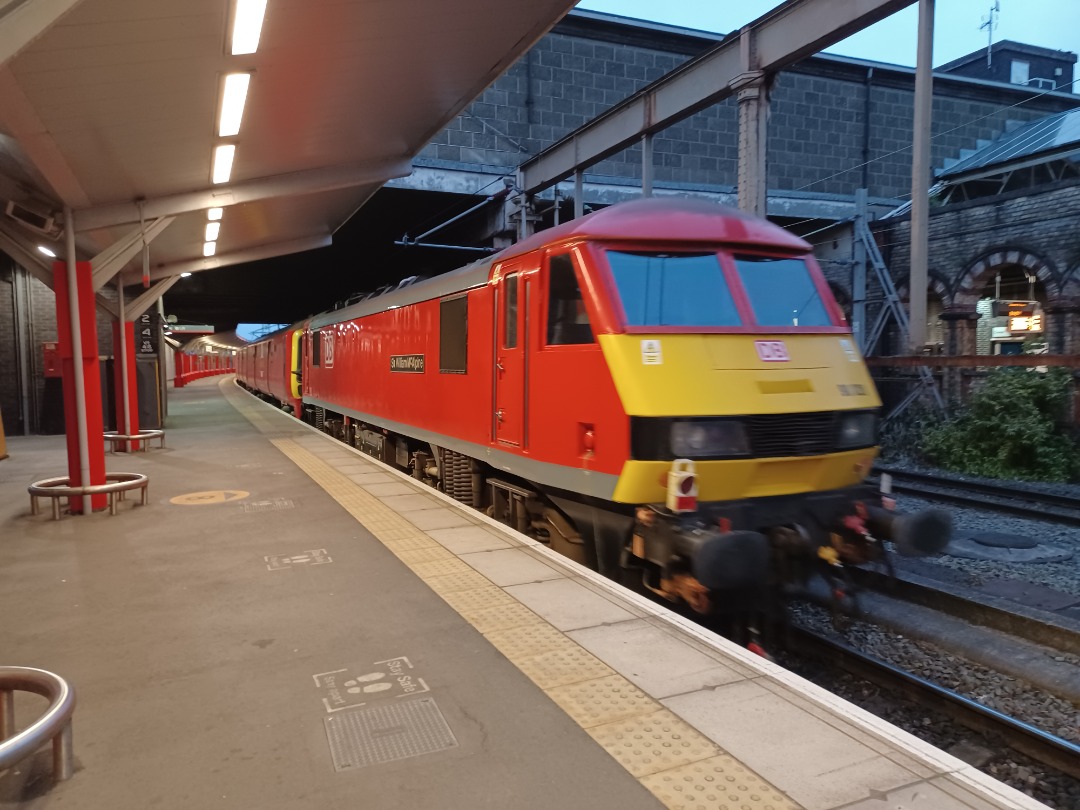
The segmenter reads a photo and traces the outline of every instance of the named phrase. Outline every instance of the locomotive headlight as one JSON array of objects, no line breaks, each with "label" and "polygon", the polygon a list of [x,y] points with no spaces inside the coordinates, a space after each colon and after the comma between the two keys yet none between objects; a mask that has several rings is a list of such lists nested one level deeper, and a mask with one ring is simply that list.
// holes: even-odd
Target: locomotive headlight
[{"label": "locomotive headlight", "polygon": [[745,428],[740,422],[727,420],[717,421],[676,421],[672,423],[670,438],[672,452],[676,457],[687,458],[703,458],[723,456],[740,456],[749,454],[749,445]]},{"label": "locomotive headlight", "polygon": [[876,440],[876,432],[877,418],[874,413],[861,412],[845,414],[840,417],[837,439],[837,448],[852,448],[872,446]]}]

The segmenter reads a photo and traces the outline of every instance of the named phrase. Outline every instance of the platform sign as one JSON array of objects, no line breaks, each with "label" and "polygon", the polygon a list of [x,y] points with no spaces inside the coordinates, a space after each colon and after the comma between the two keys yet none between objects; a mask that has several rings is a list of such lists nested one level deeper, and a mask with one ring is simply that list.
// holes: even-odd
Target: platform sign
[{"label": "platform sign", "polygon": [[158,327],[154,313],[143,313],[135,324],[136,334],[136,354],[141,355],[156,355],[158,351]]}]

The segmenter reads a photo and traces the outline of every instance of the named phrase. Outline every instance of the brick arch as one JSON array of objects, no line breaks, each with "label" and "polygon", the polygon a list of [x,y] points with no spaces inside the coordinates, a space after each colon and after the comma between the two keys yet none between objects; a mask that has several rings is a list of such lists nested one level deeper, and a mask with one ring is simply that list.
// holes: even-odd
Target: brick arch
[{"label": "brick arch", "polygon": [[[937,295],[939,299],[944,305],[948,306],[952,298],[947,280],[934,270],[928,271],[928,291],[932,292]],[[909,296],[909,283],[908,279],[903,279],[896,288],[899,296],[903,301],[907,301]]]},{"label": "brick arch", "polygon": [[979,298],[979,291],[993,272],[1000,267],[1017,265],[1034,274],[1043,285],[1048,297],[1058,296],[1060,287],[1057,275],[1049,261],[1035,254],[1020,248],[1000,248],[986,253],[970,265],[957,280],[954,296],[954,305],[974,310]]}]

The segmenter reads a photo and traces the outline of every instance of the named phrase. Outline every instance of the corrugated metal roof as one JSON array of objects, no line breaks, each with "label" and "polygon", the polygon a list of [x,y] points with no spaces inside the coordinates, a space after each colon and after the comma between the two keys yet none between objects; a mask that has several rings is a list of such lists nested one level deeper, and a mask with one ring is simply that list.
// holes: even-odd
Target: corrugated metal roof
[{"label": "corrugated metal roof", "polygon": [[1023,159],[1027,159],[1043,153],[1068,151],[1069,146],[1080,151],[1080,109],[1066,111],[1033,121],[1010,132],[1004,133],[988,145],[950,164],[936,174],[938,178],[954,179],[958,176]]}]

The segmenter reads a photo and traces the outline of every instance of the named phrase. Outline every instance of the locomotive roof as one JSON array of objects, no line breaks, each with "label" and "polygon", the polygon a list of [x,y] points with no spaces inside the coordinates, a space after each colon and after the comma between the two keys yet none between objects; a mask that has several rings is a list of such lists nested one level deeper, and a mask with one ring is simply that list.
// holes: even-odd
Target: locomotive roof
[{"label": "locomotive roof", "polygon": [[549,245],[583,239],[748,246],[773,248],[786,252],[809,252],[809,243],[768,221],[737,209],[701,199],[674,197],[655,197],[625,202],[607,207],[553,228],[544,230],[495,254],[453,271],[394,290],[340,309],[316,315],[311,320],[311,326],[316,328],[469,289],[487,282],[491,265]]},{"label": "locomotive roof", "polygon": [[655,241],[700,242],[774,247],[787,251],[809,251],[812,247],[808,243],[771,222],[735,208],[698,198],[666,197],[653,197],[629,201],[608,207],[550,229],[539,232],[501,252],[496,258],[500,259],[527,252],[550,243],[579,238]]}]

